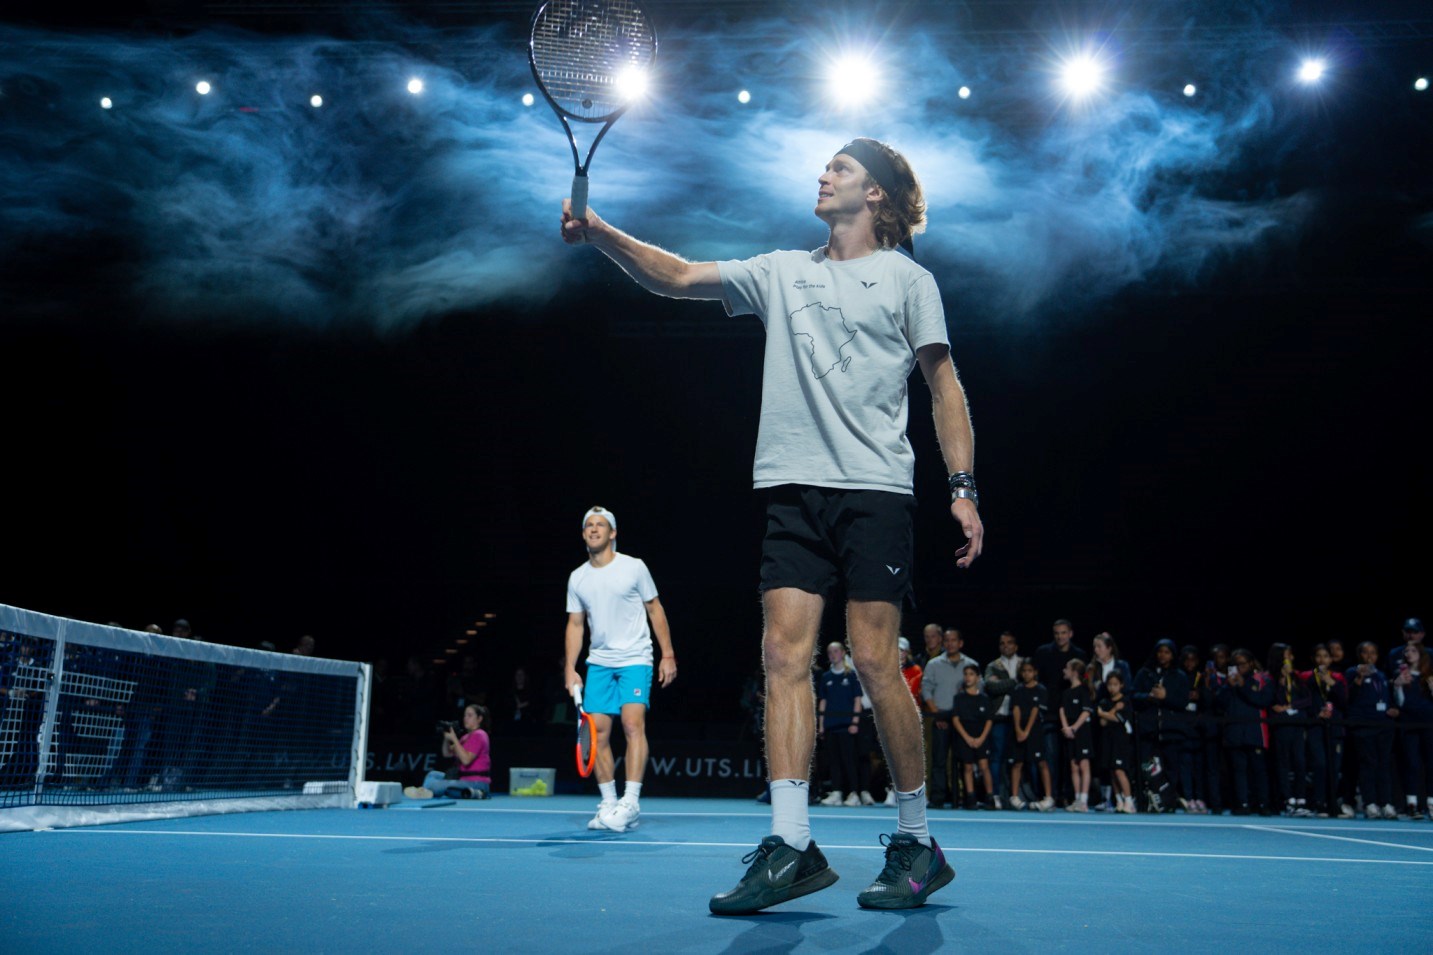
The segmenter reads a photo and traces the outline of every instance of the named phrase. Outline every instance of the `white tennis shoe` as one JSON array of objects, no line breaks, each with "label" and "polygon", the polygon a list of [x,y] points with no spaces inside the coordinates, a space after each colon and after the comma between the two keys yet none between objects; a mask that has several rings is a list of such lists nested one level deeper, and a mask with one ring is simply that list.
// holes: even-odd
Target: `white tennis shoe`
[{"label": "white tennis shoe", "polygon": [[631,831],[639,826],[640,812],[639,805],[634,801],[623,799],[618,801],[606,810],[600,810],[598,817],[602,827],[617,832]]},{"label": "white tennis shoe", "polygon": [[604,815],[617,805],[617,800],[604,800],[599,803],[597,812],[592,819],[588,821],[587,828],[593,830],[599,830],[608,828],[603,821]]}]

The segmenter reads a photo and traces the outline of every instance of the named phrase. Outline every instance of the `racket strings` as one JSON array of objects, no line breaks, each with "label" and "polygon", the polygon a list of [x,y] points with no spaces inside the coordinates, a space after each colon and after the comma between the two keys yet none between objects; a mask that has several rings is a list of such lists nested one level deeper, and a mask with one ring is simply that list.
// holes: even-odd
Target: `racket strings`
[{"label": "racket strings", "polygon": [[602,118],[626,105],[617,84],[624,70],[646,68],[655,57],[655,36],[644,14],[631,2],[594,3],[589,0],[567,0],[547,4],[534,26],[530,45],[534,70],[547,93],[572,115],[586,119]]}]

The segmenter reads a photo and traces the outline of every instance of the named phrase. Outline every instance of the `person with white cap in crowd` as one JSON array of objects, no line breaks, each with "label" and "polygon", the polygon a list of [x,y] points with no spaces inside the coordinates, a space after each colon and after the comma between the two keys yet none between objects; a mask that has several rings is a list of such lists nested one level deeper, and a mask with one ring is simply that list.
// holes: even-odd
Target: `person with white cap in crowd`
[{"label": "person with white cap in crowd", "polygon": [[[581,687],[583,708],[594,717],[597,731],[596,775],[601,795],[598,811],[587,827],[622,832],[637,828],[640,816],[639,798],[649,750],[645,731],[653,674],[653,636],[663,652],[656,674],[663,689],[676,680],[677,668],[667,618],[652,577],[643,560],[616,551],[617,519],[609,509],[593,506],[584,516],[581,530],[589,558],[569,575],[567,595],[566,656],[565,688],[572,695]],[[614,717],[619,720],[626,740],[624,793],[618,800],[611,737]],[[591,631],[585,684],[577,669],[586,631]]]}]

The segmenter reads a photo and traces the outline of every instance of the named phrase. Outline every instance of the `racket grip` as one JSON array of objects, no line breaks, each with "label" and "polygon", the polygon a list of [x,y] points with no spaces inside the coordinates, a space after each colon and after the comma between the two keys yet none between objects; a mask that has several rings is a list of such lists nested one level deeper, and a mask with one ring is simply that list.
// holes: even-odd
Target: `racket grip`
[{"label": "racket grip", "polygon": [[577,682],[572,685],[571,694],[576,705],[580,708],[582,705],[582,682]]},{"label": "racket grip", "polygon": [[585,219],[587,210],[588,186],[588,177],[582,172],[574,176],[571,188],[571,214],[574,219]]}]

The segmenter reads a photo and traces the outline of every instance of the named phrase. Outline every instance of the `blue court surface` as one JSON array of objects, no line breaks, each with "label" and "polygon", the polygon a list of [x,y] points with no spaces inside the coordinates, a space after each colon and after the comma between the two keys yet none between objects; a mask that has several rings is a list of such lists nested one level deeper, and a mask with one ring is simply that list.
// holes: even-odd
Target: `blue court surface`
[{"label": "blue court surface", "polygon": [[734,884],[745,869],[739,860],[767,831],[767,808],[750,800],[644,799],[641,828],[624,834],[587,830],[596,800],[578,796],[496,797],[491,800],[359,810],[314,810],[224,815],[0,835],[0,883],[10,901],[0,922],[0,950],[10,954],[47,952],[711,952],[1139,952],[1423,952],[1433,950],[1433,823],[1185,816],[1120,816],[946,811],[932,814],[932,831],[956,865],[957,879],[919,910],[863,912],[854,897],[882,867],[878,835],[894,827],[894,809],[812,808],[813,833],[842,879],[829,889],[751,917],[715,917],[707,912],[707,897]]}]

